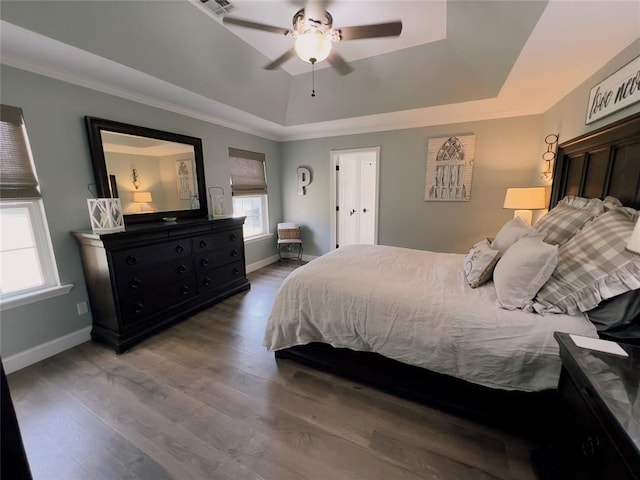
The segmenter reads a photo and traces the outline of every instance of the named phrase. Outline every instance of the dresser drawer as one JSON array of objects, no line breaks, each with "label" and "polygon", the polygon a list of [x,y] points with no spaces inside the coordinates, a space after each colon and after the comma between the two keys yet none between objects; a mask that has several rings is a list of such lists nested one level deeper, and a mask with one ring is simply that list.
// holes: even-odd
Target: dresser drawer
[{"label": "dresser drawer", "polygon": [[195,255],[195,267],[197,271],[205,271],[234,262],[243,257],[240,249],[232,248],[228,248],[224,250],[218,250],[201,254]]},{"label": "dresser drawer", "polygon": [[199,272],[198,277],[198,289],[200,292],[216,288],[238,279],[244,278],[245,274],[245,267],[243,261],[236,261],[236,262],[214,268],[207,271]]},{"label": "dresser drawer", "polygon": [[241,229],[234,229],[221,232],[194,237],[193,244],[194,253],[208,252],[217,250],[233,248],[239,251],[242,247],[243,237]]},{"label": "dresser drawer", "polygon": [[143,319],[170,306],[175,305],[192,297],[197,293],[196,277],[190,277],[181,282],[177,282],[159,287],[121,300],[121,314],[124,326],[130,326]]},{"label": "dresser drawer", "polygon": [[137,270],[157,263],[164,262],[179,258],[187,258],[192,254],[190,239],[153,244],[148,246],[113,252],[112,259],[116,274],[123,272]]},{"label": "dresser drawer", "polygon": [[137,295],[141,292],[174,282],[183,281],[194,274],[193,257],[191,256],[185,258],[181,258],[167,262],[161,263],[148,268],[121,272],[117,278],[116,276],[117,291],[123,298]]}]

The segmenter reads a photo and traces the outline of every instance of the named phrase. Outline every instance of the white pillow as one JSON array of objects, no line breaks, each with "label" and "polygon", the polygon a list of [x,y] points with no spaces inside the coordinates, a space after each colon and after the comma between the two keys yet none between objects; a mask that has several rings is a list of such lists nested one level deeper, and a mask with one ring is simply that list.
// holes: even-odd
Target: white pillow
[{"label": "white pillow", "polygon": [[544,242],[544,235],[539,234],[520,239],[509,248],[499,261],[494,270],[493,279],[499,304],[502,308],[510,310],[522,308],[531,303],[536,294],[551,276],[558,262],[558,247]]},{"label": "white pillow", "polygon": [[484,239],[473,246],[465,258],[464,265],[464,271],[467,282],[472,288],[476,288],[489,280],[493,274],[493,270],[500,257],[500,251],[491,249],[489,239]]},{"label": "white pillow", "polygon": [[525,224],[521,218],[515,217],[504,225],[497,234],[491,245],[494,250],[498,250],[504,255],[508,248],[522,238],[533,235],[537,235],[540,233],[535,229]]}]

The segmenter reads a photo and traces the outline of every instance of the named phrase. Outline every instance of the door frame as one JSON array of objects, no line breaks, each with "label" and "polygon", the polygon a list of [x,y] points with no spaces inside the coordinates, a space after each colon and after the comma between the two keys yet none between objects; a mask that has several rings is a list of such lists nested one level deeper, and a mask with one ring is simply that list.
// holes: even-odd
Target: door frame
[{"label": "door frame", "polygon": [[336,206],[337,200],[336,179],[336,167],[340,155],[345,154],[366,152],[375,153],[376,157],[375,199],[375,206],[376,214],[374,220],[374,244],[378,245],[378,229],[379,207],[380,162],[380,158],[381,146],[366,147],[350,149],[330,150],[330,243],[330,251],[335,250],[337,238]]}]

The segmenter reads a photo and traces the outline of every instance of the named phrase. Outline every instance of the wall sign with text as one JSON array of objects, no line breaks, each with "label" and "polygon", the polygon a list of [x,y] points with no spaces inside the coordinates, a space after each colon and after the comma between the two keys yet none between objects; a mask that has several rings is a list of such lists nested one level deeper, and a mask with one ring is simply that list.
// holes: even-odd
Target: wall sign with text
[{"label": "wall sign with text", "polygon": [[590,124],[602,118],[634,103],[640,101],[640,55],[596,86],[591,89],[585,124]]}]

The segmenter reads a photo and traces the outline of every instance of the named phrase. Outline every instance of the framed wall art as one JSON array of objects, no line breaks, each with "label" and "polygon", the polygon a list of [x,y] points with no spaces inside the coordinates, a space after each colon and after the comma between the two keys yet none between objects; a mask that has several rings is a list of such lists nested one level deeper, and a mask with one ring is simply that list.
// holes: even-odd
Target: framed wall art
[{"label": "framed wall art", "polygon": [[589,124],[594,122],[621,109],[640,101],[640,55],[591,89],[589,99],[585,124]]},{"label": "framed wall art", "polygon": [[432,138],[428,140],[425,192],[425,201],[470,201],[472,173],[475,151],[476,135],[461,135],[444,137]]}]

